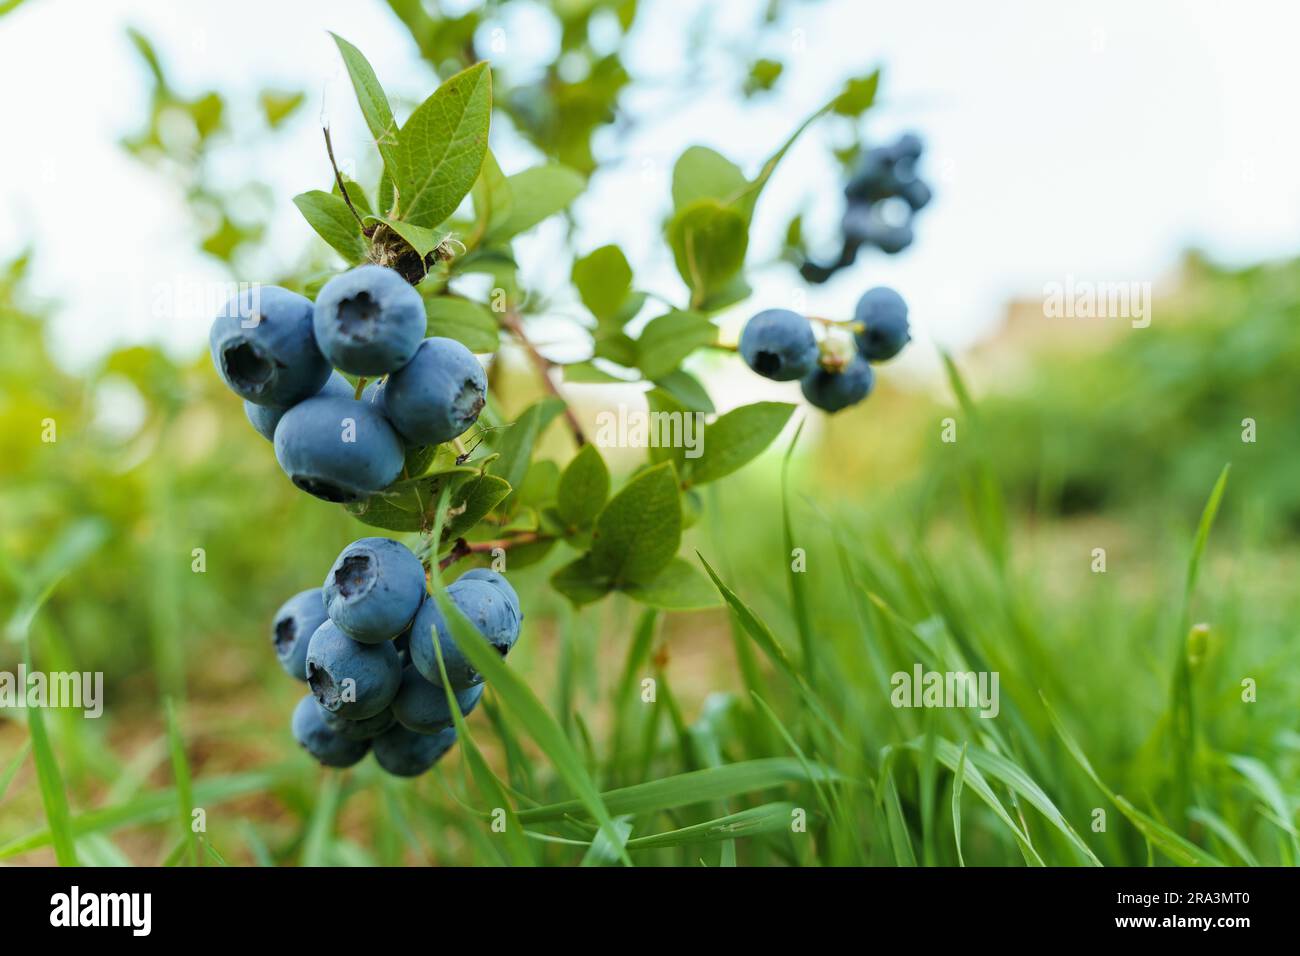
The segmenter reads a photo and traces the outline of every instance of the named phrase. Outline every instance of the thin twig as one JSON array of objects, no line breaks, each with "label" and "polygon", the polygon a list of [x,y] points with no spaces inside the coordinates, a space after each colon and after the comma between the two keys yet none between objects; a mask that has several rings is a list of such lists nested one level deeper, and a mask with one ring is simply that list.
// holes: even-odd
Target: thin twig
[{"label": "thin twig", "polygon": [[353,205],[340,171],[335,160],[329,127],[324,125],[323,133],[329,160],[333,170],[338,188],[345,203],[363,229],[365,231],[365,224],[362,217]]},{"label": "thin twig", "polygon": [[463,558],[475,553],[489,553],[497,549],[508,550],[513,547],[539,542],[546,539],[540,532],[525,532],[512,537],[479,542],[468,542],[463,538],[458,538],[449,553],[439,561],[440,572]]},{"label": "thin twig", "polygon": [[530,357],[538,372],[545,388],[556,398],[563,402],[565,418],[577,445],[581,447],[586,444],[586,440],[576,416],[550,377],[550,371],[556,364],[541,354],[527,337],[518,314],[512,310],[504,314],[503,324],[518,340]]}]

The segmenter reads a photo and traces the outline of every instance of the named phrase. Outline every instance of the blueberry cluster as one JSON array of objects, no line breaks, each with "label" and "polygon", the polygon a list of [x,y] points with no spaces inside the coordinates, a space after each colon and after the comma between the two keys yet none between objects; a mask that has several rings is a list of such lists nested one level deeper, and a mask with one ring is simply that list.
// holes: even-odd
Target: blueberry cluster
[{"label": "blueberry cluster", "polygon": [[805,261],[800,271],[808,281],[823,282],[840,269],[852,264],[860,248],[866,246],[878,248],[888,254],[896,254],[910,246],[914,238],[912,224],[915,213],[930,203],[932,190],[918,175],[917,166],[924,147],[921,139],[914,133],[907,133],[891,144],[872,148],[864,151],[856,170],[845,189],[847,207],[842,220],[843,246],[839,260],[828,267]]},{"label": "blueberry cluster", "polygon": [[771,309],[758,313],[746,324],[739,342],[739,352],[748,366],[762,376],[777,381],[800,380],[803,394],[811,404],[828,412],[835,412],[858,403],[867,397],[875,383],[871,364],[888,360],[897,355],[910,340],[907,304],[894,289],[882,286],[870,289],[858,301],[851,326],[855,347],[850,358],[837,355],[826,339],[820,346],[809,318],[789,310]]},{"label": "blueberry cluster", "polygon": [[[486,374],[476,358],[459,341],[438,337],[425,338],[426,315],[421,295],[396,272],[377,265],[363,265],[330,279],[314,302],[280,287],[263,287],[244,291],[226,307],[210,328],[211,359],[226,384],[245,401],[245,413],[255,429],[274,444],[277,461],[298,488],[328,502],[355,502],[389,486],[400,476],[408,451],[457,438],[475,422],[486,400]],[[359,377],[386,376],[359,395],[340,371]]]},{"label": "blueberry cluster", "polygon": [[[291,719],[294,738],[322,765],[341,768],[358,763],[371,748],[382,769],[397,776],[416,776],[428,770],[455,743],[456,733],[434,646],[437,640],[453,694],[462,713],[473,711],[483,693],[483,679],[459,650],[435,598],[427,593],[424,570],[419,559],[401,543],[380,536],[355,540],[338,555],[322,586],[298,593],[283,604],[274,618],[271,642],[286,673],[307,683],[310,693],[299,702]],[[518,639],[522,615],[517,593],[501,574],[481,568],[468,571],[447,588],[447,597],[504,658]]]}]

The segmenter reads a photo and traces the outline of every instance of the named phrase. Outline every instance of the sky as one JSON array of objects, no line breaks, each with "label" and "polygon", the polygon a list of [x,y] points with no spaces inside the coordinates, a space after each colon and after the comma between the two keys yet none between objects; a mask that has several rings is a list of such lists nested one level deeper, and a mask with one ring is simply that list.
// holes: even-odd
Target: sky
[{"label": "sky", "polygon": [[[906,296],[921,340],[957,349],[992,333],[1012,297],[1041,297],[1046,282],[1161,280],[1192,245],[1234,265],[1295,254],[1300,244],[1300,125],[1294,121],[1293,91],[1300,88],[1300,5],[1256,2],[986,2],[796,2],[763,50],[735,49],[762,0],[701,5],[683,0],[644,0],[627,58],[634,76],[652,81],[625,106],[652,119],[626,133],[603,133],[597,151],[614,159],[575,206],[583,252],[610,241],[624,246],[642,285],[680,302],[684,294],[660,239],[673,159],[689,144],[712,145],[752,173],[797,123],[852,76],[883,66],[882,96],[865,123],[868,137],[883,140],[912,128],[928,143],[921,171],[934,185],[935,200],[916,220],[917,243],[901,256],[870,255],[823,287],[806,287],[787,265],[753,269],[754,300],[723,323],[732,330],[751,309],[800,303],[811,314],[847,317],[865,287],[889,283]],[[148,339],[182,356],[205,348],[208,319],[200,310],[157,305],[158,293],[228,281],[221,269],[195,251],[181,196],[116,145],[143,117],[148,81],[124,33],[133,24],[153,39],[178,87],[189,93],[212,87],[248,97],[267,84],[308,90],[309,104],[273,151],[232,150],[228,159],[234,180],[253,172],[271,186],[278,203],[264,253],[267,263],[292,264],[312,237],[289,198],[328,182],[318,126],[327,117],[344,159],[365,148],[365,131],[328,30],[343,34],[367,54],[391,94],[416,99],[433,89],[405,31],[380,0],[193,0],[30,0],[0,22],[0,257],[34,245],[36,291],[60,302],[52,335],[70,366],[90,364],[115,345]],[[825,124],[801,141],[772,182],[757,211],[750,266],[771,260],[790,215],[804,208],[811,234],[829,242],[838,221],[841,183],[828,153],[844,132]],[[497,34],[494,55],[521,65],[545,56],[557,40],[526,7]],[[520,258],[530,283],[563,295],[568,265],[557,269],[552,249],[561,228],[551,221],[521,243]],[[776,95],[750,105],[738,99],[736,65],[758,52],[788,63]],[[536,161],[520,143],[493,140],[507,173]],[[685,52],[693,40],[717,52],[701,76],[687,72]],[[922,365],[935,353],[921,349],[907,361]]]}]

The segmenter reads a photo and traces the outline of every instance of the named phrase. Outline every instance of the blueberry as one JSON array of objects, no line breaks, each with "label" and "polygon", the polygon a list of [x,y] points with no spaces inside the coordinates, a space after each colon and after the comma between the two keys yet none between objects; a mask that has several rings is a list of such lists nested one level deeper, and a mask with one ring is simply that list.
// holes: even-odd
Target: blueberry
[{"label": "blueberry", "polygon": [[405,454],[402,442],[387,420],[371,404],[332,394],[323,394],[308,399],[288,410],[276,427],[274,443],[277,461],[298,488],[323,500],[339,503],[358,501],[389,486],[401,475]]},{"label": "blueberry", "polygon": [[894,195],[899,184],[895,174],[896,157],[890,147],[877,147],[868,150],[863,154],[853,176],[846,187],[845,194],[850,201],[862,200],[873,201]]},{"label": "blueberry", "polygon": [[429,770],[456,742],[456,733],[454,727],[445,729],[433,735],[420,734],[398,724],[372,742],[376,760],[384,770],[393,775],[405,777],[417,776]]},{"label": "blueberry", "polygon": [[352,640],[331,621],[326,621],[317,630],[309,643],[305,668],[308,684],[317,701],[327,710],[349,720],[359,720],[377,715],[391,704],[401,681],[401,668],[396,651],[391,642],[364,644]]},{"label": "blueberry", "polygon": [[361,760],[369,749],[369,744],[363,741],[344,738],[329,727],[313,696],[309,695],[302,698],[295,708],[292,719],[292,731],[298,743],[319,762],[326,766],[341,768],[352,766]]},{"label": "blueberry", "polygon": [[357,375],[380,375],[396,371],[410,361],[424,335],[427,319],[421,295],[395,271],[368,263],[332,278],[321,290],[315,303],[313,325],[319,348],[336,368]]},{"label": "blueberry", "polygon": [[912,244],[914,236],[910,225],[897,225],[881,222],[874,222],[869,225],[864,234],[864,242],[875,246],[885,253],[893,255],[902,251]]},{"label": "blueberry", "polygon": [[338,555],[322,586],[327,615],[346,635],[359,642],[374,644],[389,641],[406,629],[419,610],[426,591],[424,567],[412,552],[399,542],[384,537],[368,537],[352,542]]},{"label": "blueberry", "polygon": [[[483,678],[473,667],[456,644],[435,599],[428,595],[411,627],[410,652],[412,663],[427,680],[438,686],[443,686],[432,638],[437,635],[452,689],[460,690],[482,682]],[[461,612],[504,658],[518,638],[520,622],[508,597],[501,589],[487,581],[461,579],[447,587],[447,595]]]},{"label": "blueberry", "polygon": [[855,309],[855,321],[863,327],[854,334],[861,355],[870,361],[883,361],[895,357],[910,340],[908,317],[908,308],[904,299],[892,288],[881,286],[868,290],[860,299]]},{"label": "blueberry", "polygon": [[[260,405],[244,400],[244,409],[247,418],[256,431],[269,441],[273,441],[276,427],[288,408]],[[333,371],[318,395],[334,395],[344,397],[352,397],[355,392],[354,387],[339,373]]]},{"label": "blueberry", "polygon": [[385,708],[375,715],[357,720],[350,720],[330,712],[316,704],[326,725],[337,734],[347,740],[370,740],[388,730],[397,722],[391,706]]},{"label": "blueberry", "polygon": [[817,344],[808,320],[792,311],[780,309],[769,309],[754,315],[746,325],[740,338],[739,349],[744,361],[758,374],[775,381],[788,381],[801,378],[816,367],[818,356]]},{"label": "blueberry", "polygon": [[290,406],[318,392],[330,376],[330,367],[318,348],[312,332],[312,304],[305,297],[278,287],[253,287],[232,299],[213,322],[209,337],[212,360],[223,380],[238,396],[256,404],[282,408]]},{"label": "blueberry", "polygon": [[803,394],[811,404],[828,412],[835,412],[862,401],[870,392],[874,381],[874,375],[870,365],[861,355],[853,358],[843,370],[833,372],[823,368],[818,368],[801,382]]},{"label": "blueberry", "polygon": [[[432,734],[454,725],[445,689],[426,680],[414,666],[407,666],[403,672],[401,684],[392,705],[392,711],[397,721],[406,728],[422,734]],[[483,692],[484,684],[476,684],[455,693],[457,702],[462,714],[467,716],[477,704]]]},{"label": "blueberry", "polygon": [[906,158],[914,160],[919,158],[923,150],[923,142],[917,134],[909,132],[900,136],[890,149],[893,155],[899,159]]},{"label": "blueberry", "polygon": [[919,179],[914,179],[900,187],[900,195],[906,201],[913,211],[918,211],[926,206],[932,198],[932,192],[926,183]]},{"label": "blueberry", "polygon": [[458,580],[462,581],[469,580],[482,580],[493,584],[501,589],[509,600],[518,619],[522,621],[523,616],[517,592],[509,583],[505,576],[488,568],[480,567],[465,572]]},{"label": "blueberry", "polygon": [[281,665],[290,676],[306,682],[305,665],[308,645],[315,632],[327,618],[321,588],[312,588],[298,593],[286,601],[277,612],[273,620],[272,633],[273,645]]},{"label": "blueberry", "polygon": [[433,445],[452,440],[465,432],[477,419],[485,403],[487,382],[483,367],[466,347],[452,338],[433,337],[422,341],[409,364],[391,374],[380,394],[384,412],[397,430],[410,444]]}]

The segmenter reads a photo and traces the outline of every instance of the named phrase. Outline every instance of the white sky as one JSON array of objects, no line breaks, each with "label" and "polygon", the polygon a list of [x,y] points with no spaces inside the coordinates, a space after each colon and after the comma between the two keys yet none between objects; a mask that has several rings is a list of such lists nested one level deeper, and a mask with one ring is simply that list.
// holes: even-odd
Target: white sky
[{"label": "white sky", "polygon": [[[801,117],[827,98],[845,76],[884,64],[883,96],[866,129],[881,137],[916,128],[929,144],[922,173],[935,184],[936,200],[917,220],[918,242],[901,257],[870,256],[826,286],[806,289],[808,312],[845,316],[864,287],[887,282],[902,291],[924,336],[957,347],[991,328],[1011,295],[1037,295],[1048,280],[1158,280],[1190,244],[1232,263],[1294,254],[1300,244],[1300,124],[1295,123],[1294,91],[1300,88],[1300,5],[1259,2],[917,2],[796,3],[766,52],[788,62],[777,97],[751,106],[738,100],[729,63],[711,68],[722,87],[710,95],[704,82],[682,85],[682,58],[693,28],[714,44],[737,43],[762,0],[711,4],[713,23],[695,21],[700,4],[683,0],[645,0],[629,59],[634,74],[664,81],[628,104],[659,119],[599,146],[621,158],[578,204],[584,251],[611,240],[623,244],[643,284],[679,300],[684,296],[659,239],[673,158],[688,144],[705,142],[739,161],[751,174]],[[366,53],[392,95],[423,96],[433,87],[402,27],[379,0],[197,0],[30,0],[0,24],[0,256],[34,241],[38,254],[37,289],[63,303],[53,334],[72,365],[89,361],[115,343],[155,338],[182,355],[204,348],[208,318],[154,307],[158,294],[227,278],[194,250],[180,196],[117,148],[117,139],[140,124],[148,83],[123,30],[134,23],[155,41],[178,88],[190,93],[211,87],[249,96],[267,83],[310,90],[311,102],[276,149],[256,155],[234,146],[224,160],[236,181],[254,172],[271,184],[279,201],[267,261],[293,263],[312,236],[289,200],[294,193],[328,183],[317,118],[327,110],[341,155],[361,150],[365,132],[327,28],[347,37]],[[750,263],[770,257],[791,213],[812,204],[810,230],[828,237],[839,219],[839,183],[827,155],[828,126],[791,153],[760,205]],[[517,63],[545,53],[554,39],[527,13],[503,27],[504,59]],[[554,222],[520,250],[529,276],[543,288],[558,289],[568,277],[547,248],[558,236]],[[779,267],[753,274],[756,307],[787,304],[802,285],[791,268]],[[526,152],[495,142],[508,173],[530,162]]]}]

